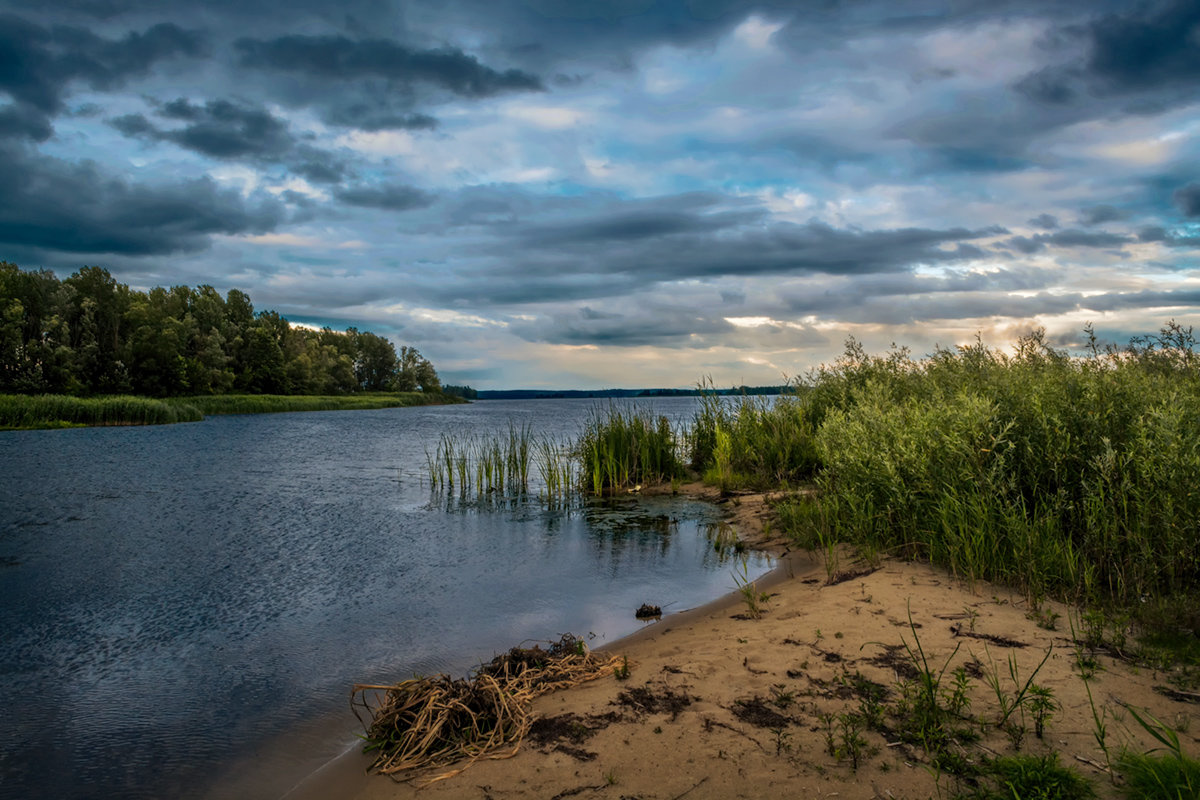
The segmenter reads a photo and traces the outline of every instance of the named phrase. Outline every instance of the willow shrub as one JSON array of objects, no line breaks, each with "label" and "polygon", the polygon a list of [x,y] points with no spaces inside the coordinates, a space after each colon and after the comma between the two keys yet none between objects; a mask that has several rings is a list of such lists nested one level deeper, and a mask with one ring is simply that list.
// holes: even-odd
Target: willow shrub
[{"label": "willow shrub", "polygon": [[633,487],[639,484],[660,482],[680,476],[684,470],[679,455],[679,440],[666,416],[655,416],[648,411],[634,408],[624,410],[611,404],[606,411],[595,409],[590,415],[575,447],[575,453],[580,465],[580,478],[586,488],[596,495]]}]

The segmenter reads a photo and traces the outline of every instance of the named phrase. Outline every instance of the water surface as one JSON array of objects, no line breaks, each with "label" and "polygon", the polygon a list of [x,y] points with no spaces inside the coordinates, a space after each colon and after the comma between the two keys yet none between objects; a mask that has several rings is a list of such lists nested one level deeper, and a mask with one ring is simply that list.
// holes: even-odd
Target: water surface
[{"label": "water surface", "polygon": [[[392,682],[420,672],[458,674],[523,640],[592,634],[596,646],[638,628],[631,612],[645,600],[674,610],[694,606],[732,589],[731,570],[703,535],[718,519],[712,507],[687,499],[661,498],[586,505],[567,513],[535,500],[482,507],[436,499],[424,479],[425,451],[442,432],[498,432],[513,423],[564,436],[576,433],[593,402],[568,400],[364,411],[219,417],[175,426],[0,433],[0,797],[202,797],[232,764],[261,751],[266,761],[292,759],[298,773],[345,748],[357,727],[347,705],[352,682]],[[283,774],[262,784],[266,797],[291,788],[287,765],[264,763],[264,773]],[[680,418],[691,414],[692,398],[656,400],[654,409]],[[752,559],[751,574],[765,570],[765,560]]]}]

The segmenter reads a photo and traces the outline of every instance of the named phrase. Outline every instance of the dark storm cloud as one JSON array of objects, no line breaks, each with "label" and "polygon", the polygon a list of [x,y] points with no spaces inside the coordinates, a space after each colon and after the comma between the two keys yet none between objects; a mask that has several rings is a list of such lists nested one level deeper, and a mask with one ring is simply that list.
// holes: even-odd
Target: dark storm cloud
[{"label": "dark storm cloud", "polygon": [[1179,83],[1191,84],[1200,79],[1200,61],[1197,57],[1197,28],[1200,24],[1200,5],[1192,0],[1173,0],[1150,7],[1148,12],[1143,9],[1124,15],[1107,16],[1092,24],[1090,31],[1092,47],[1087,67],[1091,73],[1116,87],[1133,88]]},{"label": "dark storm cloud", "polygon": [[1173,194],[1173,199],[1176,205],[1187,218],[1200,217],[1200,183],[1192,182],[1178,189]]},{"label": "dark storm cloud", "polygon": [[1037,234],[1032,237],[1014,236],[1005,241],[1003,244],[1024,254],[1030,254],[1041,251],[1048,245],[1062,247],[1115,248],[1135,241],[1131,236],[1100,231],[1087,231],[1071,228],[1044,234]]},{"label": "dark storm cloud", "polygon": [[348,187],[335,189],[334,196],[340,201],[350,205],[392,211],[401,211],[429,206],[435,200],[431,195],[414,187],[401,184],[387,184],[385,185]]},{"label": "dark storm cloud", "polygon": [[133,183],[106,173],[92,163],[73,164],[8,148],[0,151],[0,243],[62,252],[149,255],[201,250],[208,246],[210,234],[262,233],[273,229],[283,220],[282,209],[275,201],[263,200],[252,206],[236,192],[219,189],[213,181],[207,179],[160,185]]},{"label": "dark storm cloud", "polygon": [[[1010,269],[990,272],[972,272],[935,277],[906,274],[868,276],[846,279],[826,288],[801,292],[790,290],[781,298],[786,308],[796,314],[819,314],[823,316],[841,318],[848,315],[859,321],[870,321],[874,315],[885,314],[889,320],[912,322],[909,304],[920,300],[925,310],[919,313],[930,314],[934,308],[948,311],[961,302],[965,313],[968,304],[976,307],[980,298],[1005,297],[1011,293],[1043,290],[1053,285],[1058,276],[1056,271],[1031,267],[1015,267]],[[894,305],[904,311],[887,310]]]},{"label": "dark storm cloud", "polygon": [[0,139],[11,138],[23,138],[38,142],[44,141],[52,135],[53,129],[48,117],[24,104],[15,104],[0,108]]},{"label": "dark storm cloud", "polygon": [[161,117],[188,122],[184,127],[164,130],[157,128],[140,115],[133,115],[115,120],[114,126],[128,135],[143,135],[170,142],[210,157],[221,159],[256,158],[273,161],[278,159],[296,145],[288,130],[288,124],[266,110],[223,100],[210,101],[202,106],[194,105],[182,98],[162,106]]},{"label": "dark storm cloud", "polygon": [[[957,250],[958,243],[1006,232],[1000,228],[935,230],[914,228],[867,231],[834,228],[822,222],[757,224],[736,228],[731,226],[756,219],[751,215],[739,218],[739,211],[722,214],[678,214],[654,221],[654,229],[642,227],[626,228],[620,219],[603,217],[562,226],[551,240],[539,240],[522,231],[520,236],[528,247],[569,252],[569,259],[554,257],[547,259],[546,269],[615,273],[628,272],[650,282],[726,276],[833,274],[864,274],[907,270],[915,264],[953,262],[973,257],[973,253]],[[607,244],[600,253],[592,256],[600,242]]]},{"label": "dark storm cloud", "polygon": [[579,245],[588,246],[603,243],[658,238],[677,234],[711,232],[755,222],[765,218],[766,214],[763,210],[733,211],[701,214],[664,210],[635,210],[626,212],[620,212],[584,220],[529,226],[523,230],[522,237],[528,245],[540,247],[550,247]]},{"label": "dark storm cloud", "polygon": [[159,23],[142,32],[133,31],[120,39],[105,39],[86,29],[59,25],[44,27],[14,15],[0,15],[0,89],[14,99],[50,115],[61,109],[63,96],[71,82],[80,81],[97,90],[109,90],[120,87],[128,78],[144,75],[158,62],[180,56],[199,56],[204,45],[199,35],[170,23]]},{"label": "dark storm cloud", "polygon": [[1108,222],[1122,220],[1128,216],[1127,213],[1111,205],[1103,204],[1082,209],[1079,223],[1085,226],[1092,226]]},{"label": "dark storm cloud", "polygon": [[1127,100],[1124,113],[1153,113],[1182,102],[1191,102],[1196,84],[1200,81],[1200,61],[1196,57],[1196,28],[1200,23],[1200,6],[1192,0],[1169,0],[1165,2],[1139,4],[1135,7],[1066,23],[1048,37],[1047,49],[1082,50],[1081,57],[1041,67],[1017,82],[1015,88],[1027,97],[1047,107],[1062,106],[1091,107],[1085,112],[1089,117],[1112,114],[1111,99],[1118,96]]},{"label": "dark storm cloud", "polygon": [[571,345],[591,344],[605,346],[687,346],[692,337],[704,334],[724,334],[733,332],[734,326],[720,318],[712,319],[694,312],[659,308],[642,308],[633,313],[617,313],[599,312],[585,306],[579,310],[554,314],[534,321],[514,323],[510,327],[513,333],[529,341]]},{"label": "dark storm cloud", "polygon": [[437,86],[466,97],[484,97],[511,91],[541,91],[545,88],[537,76],[515,69],[499,71],[482,64],[474,57],[456,49],[422,50],[411,48],[392,40],[380,39],[353,40],[343,36],[313,36],[291,35],[268,40],[244,38],[234,42],[241,66],[303,75],[330,81],[342,81],[369,78],[381,78],[403,84],[425,83]]},{"label": "dark storm cloud", "polygon": [[166,120],[186,122],[182,127],[165,128],[153,123],[142,114],[130,114],[110,120],[113,127],[130,137],[173,143],[181,147],[211,158],[230,160],[245,160],[263,164],[286,163],[293,172],[317,183],[338,183],[346,176],[347,168],[340,158],[329,152],[301,143],[290,131],[287,123],[263,108],[224,100],[209,101],[201,106],[180,98],[158,106],[157,115]]},{"label": "dark storm cloud", "polygon": [[1058,219],[1054,216],[1047,213],[1043,213],[1029,220],[1028,223],[1032,226],[1047,230],[1052,230],[1058,227],[1059,223]]}]

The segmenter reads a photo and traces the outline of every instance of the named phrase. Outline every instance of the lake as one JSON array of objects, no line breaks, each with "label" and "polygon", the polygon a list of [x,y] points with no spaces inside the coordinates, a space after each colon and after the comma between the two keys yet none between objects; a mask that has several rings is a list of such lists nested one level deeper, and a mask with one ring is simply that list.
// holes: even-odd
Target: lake
[{"label": "lake", "polygon": [[[433,494],[427,481],[425,452],[444,434],[505,432],[511,423],[561,438],[575,435],[599,401],[547,400],[378,410],[216,417],[194,424],[0,433],[0,798],[205,797],[231,775],[261,770],[255,793],[278,798],[315,767],[350,747],[359,728],[348,706],[352,683],[385,683],[439,671],[457,675],[524,640],[549,640],[569,631],[602,646],[641,627],[632,612],[645,601],[675,612],[732,591],[734,563],[709,543],[720,514],[707,504],[684,498],[627,498],[554,509],[535,496],[509,502],[462,503]],[[694,398],[666,398],[642,405],[679,421],[691,418]],[[767,559],[751,555],[750,576],[767,571]]]}]

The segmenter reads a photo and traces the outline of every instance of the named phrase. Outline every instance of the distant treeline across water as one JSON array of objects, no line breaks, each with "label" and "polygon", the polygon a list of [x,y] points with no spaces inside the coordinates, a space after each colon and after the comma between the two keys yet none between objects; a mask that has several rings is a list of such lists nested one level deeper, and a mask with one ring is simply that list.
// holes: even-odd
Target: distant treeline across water
[{"label": "distant treeline across water", "polygon": [[118,282],[102,267],[85,267],[62,281],[50,270],[24,270],[14,264],[0,261],[0,394],[135,395],[154,397],[239,394],[272,395],[345,395],[366,392],[441,392],[437,371],[414,347],[402,346],[399,352],[387,338],[351,327],[343,331],[295,326],[275,311],[256,311],[247,293],[232,288],[223,296],[211,286],[154,288],[142,293]]}]

